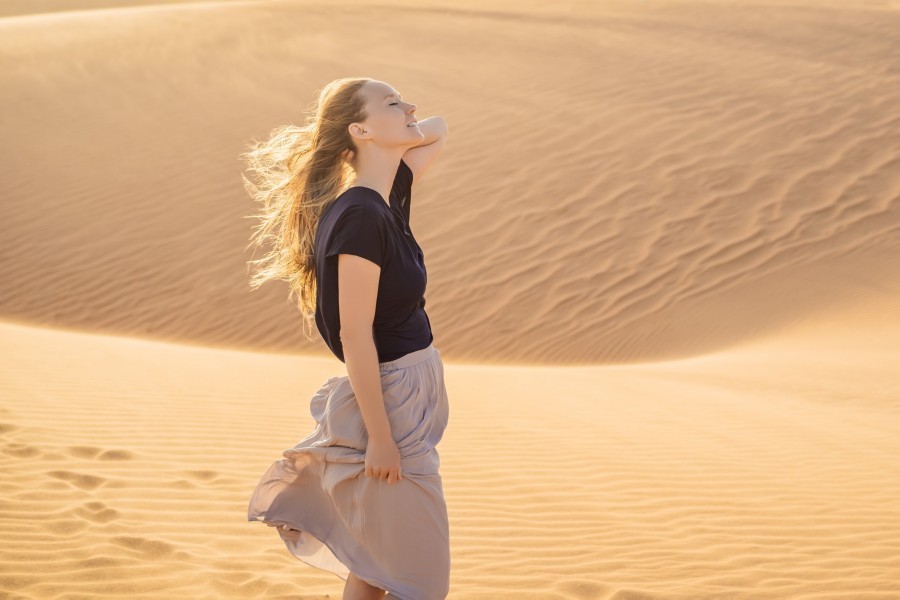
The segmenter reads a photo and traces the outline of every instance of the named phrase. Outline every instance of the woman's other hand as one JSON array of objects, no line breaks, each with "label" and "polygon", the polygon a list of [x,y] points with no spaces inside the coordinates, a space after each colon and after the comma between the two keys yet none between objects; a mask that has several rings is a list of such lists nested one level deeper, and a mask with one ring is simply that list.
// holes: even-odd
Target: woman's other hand
[{"label": "woman's other hand", "polygon": [[401,456],[398,448],[393,439],[388,438],[382,439],[377,438],[368,441],[365,457],[365,475],[381,479],[386,478],[390,484],[402,479],[401,466]]}]

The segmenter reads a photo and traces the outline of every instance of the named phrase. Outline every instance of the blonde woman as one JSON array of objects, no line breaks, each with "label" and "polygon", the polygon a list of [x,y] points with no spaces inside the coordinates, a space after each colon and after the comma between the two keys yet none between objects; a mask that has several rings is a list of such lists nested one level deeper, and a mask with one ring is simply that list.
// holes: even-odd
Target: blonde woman
[{"label": "blonde woman", "polygon": [[448,593],[450,564],[448,520],[436,447],[448,423],[449,409],[440,354],[434,343],[424,298],[427,276],[423,254],[409,226],[412,186],[438,157],[449,133],[445,120],[436,116],[417,122],[416,106],[385,82],[366,78],[342,78],[323,87],[304,127],[282,126],[242,155],[258,177],[256,182],[243,178],[247,191],[263,205],[252,241],[274,246],[264,258],[250,262],[260,267],[252,286],[274,278],[287,280],[307,323],[313,322],[333,354],[346,365],[347,376],[329,377],[311,397],[310,410],[316,429],[275,461],[262,476],[250,499],[247,518],[275,527],[290,552],[305,563],[334,573],[345,580],[343,600],[386,598],[406,600],[443,600]]}]

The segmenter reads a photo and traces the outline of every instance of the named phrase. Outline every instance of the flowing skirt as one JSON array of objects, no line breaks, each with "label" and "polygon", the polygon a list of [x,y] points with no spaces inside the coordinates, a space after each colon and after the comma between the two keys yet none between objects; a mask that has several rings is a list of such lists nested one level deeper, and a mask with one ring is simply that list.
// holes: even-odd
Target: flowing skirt
[{"label": "flowing skirt", "polygon": [[444,600],[449,590],[450,555],[448,517],[439,470],[440,459],[436,448],[448,423],[449,407],[440,352],[434,345],[406,354],[397,360],[379,363],[384,403],[393,438],[400,452],[402,480],[393,483],[365,475],[366,428],[348,376],[330,377],[313,395],[309,407],[316,424],[315,431],[287,451],[264,472],[249,502],[248,521],[261,521],[277,529],[288,550],[303,563],[332,572],[346,581],[349,573],[404,600]]}]

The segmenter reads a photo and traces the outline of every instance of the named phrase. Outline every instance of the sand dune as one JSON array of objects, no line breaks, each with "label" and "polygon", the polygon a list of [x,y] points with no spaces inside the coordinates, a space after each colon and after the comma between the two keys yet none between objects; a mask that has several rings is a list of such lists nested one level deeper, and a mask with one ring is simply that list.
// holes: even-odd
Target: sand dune
[{"label": "sand dune", "polygon": [[[644,365],[524,368],[446,363],[452,415],[440,452],[450,515],[453,564],[451,598],[558,598],[562,599],[683,598],[892,598],[900,569],[900,466],[900,384],[895,367],[900,361],[896,326],[887,329],[873,321],[834,329],[829,339],[810,331],[704,357]],[[205,598],[341,597],[341,580],[293,560],[271,529],[244,522],[248,490],[268,464],[313,429],[307,397],[336,369],[336,359],[215,350],[3,324],[0,329],[3,348],[16,348],[2,361],[0,431],[3,497],[0,593],[13,598],[104,597]]]},{"label": "sand dune", "polygon": [[[322,340],[304,340],[298,315],[282,285],[247,293],[251,203],[240,186],[238,154],[246,141],[281,123],[298,121],[315,88],[338,74],[365,73],[387,80],[419,103],[419,116],[445,114],[456,133],[440,164],[414,187],[413,225],[429,264],[428,308],[446,356],[471,361],[577,364],[639,361],[701,354],[774,332],[827,308],[849,310],[884,280],[899,282],[900,176],[900,83],[893,32],[900,29],[900,11],[791,8],[621,2],[575,14],[556,9],[556,17],[499,6],[494,10],[361,6],[357,9],[272,2],[158,6],[0,19],[1,109],[10,115],[2,148],[3,254],[1,313],[14,320],[240,349],[323,352]],[[387,44],[409,49],[407,58],[369,50]],[[390,18],[390,29],[366,26]],[[437,27],[443,46],[433,46]]]},{"label": "sand dune", "polygon": [[239,152],[280,123],[299,122],[314,91],[332,78],[355,74],[385,79],[419,104],[418,116],[445,115],[454,133],[438,165],[414,186],[412,225],[429,265],[427,308],[446,367],[452,417],[440,449],[453,551],[451,599],[812,599],[900,598],[900,467],[900,88],[895,32],[900,30],[900,2],[691,3],[678,1],[393,3],[231,2],[16,2],[0,6],[0,109],[5,116],[0,147],[0,451],[0,598],[340,598],[342,581],[293,560],[270,529],[245,522],[247,496],[266,465],[310,431],[309,394],[343,368],[318,339],[304,340],[298,314],[278,284],[250,294],[246,250],[253,207],[241,188]]}]

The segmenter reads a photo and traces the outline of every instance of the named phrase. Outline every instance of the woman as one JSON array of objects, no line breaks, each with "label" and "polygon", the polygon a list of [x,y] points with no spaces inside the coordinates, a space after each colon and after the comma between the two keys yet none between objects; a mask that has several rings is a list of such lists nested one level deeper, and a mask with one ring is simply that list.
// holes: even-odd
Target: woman
[{"label": "woman", "polygon": [[271,240],[274,247],[259,263],[253,287],[272,277],[288,280],[307,322],[313,321],[332,353],[346,365],[347,376],[328,378],[309,401],[316,429],[266,470],[250,499],[247,518],[275,526],[289,551],[300,560],[346,579],[343,600],[390,598],[406,600],[443,600],[448,593],[450,564],[448,520],[436,447],[447,425],[449,410],[441,360],[424,307],[427,278],[423,253],[409,227],[411,188],[440,153],[449,131],[444,120],[436,116],[417,123],[414,104],[404,101],[396,90],[384,82],[366,78],[342,78],[323,88],[305,127],[283,126],[243,156],[261,179],[256,184],[243,177],[247,191],[264,205],[253,241]]}]

